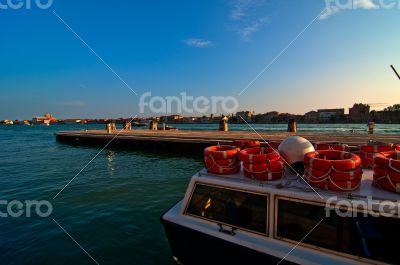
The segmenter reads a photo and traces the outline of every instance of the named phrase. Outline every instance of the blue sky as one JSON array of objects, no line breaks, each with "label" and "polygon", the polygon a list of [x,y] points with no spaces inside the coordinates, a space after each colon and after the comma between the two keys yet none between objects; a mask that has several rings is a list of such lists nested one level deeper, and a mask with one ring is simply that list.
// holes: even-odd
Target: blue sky
[{"label": "blue sky", "polygon": [[[184,92],[193,96],[236,96],[239,102],[239,109],[262,113],[273,110],[300,114],[317,108],[350,107],[354,102],[395,104],[400,102],[400,83],[389,67],[390,63],[400,68],[400,36],[398,27],[400,20],[400,6],[384,9],[372,0],[358,0],[358,9],[344,10],[333,7],[315,21],[257,81],[239,97],[238,93],[278,54],[327,6],[324,0],[271,0],[155,1],[55,0],[50,9],[42,10],[33,5],[30,9],[0,9],[0,47],[2,52],[0,63],[0,119],[23,119],[49,112],[60,118],[73,117],[129,117],[138,114],[139,96],[148,91],[155,96],[174,96]],[[57,14],[139,95],[138,97],[72,32],[56,15]]]}]

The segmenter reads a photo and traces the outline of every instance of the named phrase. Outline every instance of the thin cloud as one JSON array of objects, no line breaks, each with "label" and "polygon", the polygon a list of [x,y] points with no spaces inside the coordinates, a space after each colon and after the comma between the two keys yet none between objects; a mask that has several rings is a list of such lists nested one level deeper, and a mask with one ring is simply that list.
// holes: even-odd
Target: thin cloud
[{"label": "thin cloud", "polygon": [[202,48],[206,48],[214,46],[213,42],[205,39],[192,38],[184,40],[185,44],[191,47]]},{"label": "thin cloud", "polygon": [[348,10],[363,9],[367,10],[376,9],[379,7],[374,3],[374,0],[347,0],[349,1],[349,5],[344,5],[341,8],[335,5],[327,6],[326,11],[319,17],[320,21],[328,18],[332,16],[342,10]]},{"label": "thin cloud", "polygon": [[269,21],[267,17],[264,17],[257,20],[238,29],[238,33],[240,34],[242,40],[246,41],[250,41],[252,36],[255,32],[259,31],[262,26]]},{"label": "thin cloud", "polygon": [[230,12],[230,17],[234,20],[239,20],[243,18],[247,15],[248,10],[252,8],[252,6],[254,6],[257,1],[253,0],[237,0],[233,2],[232,8]]},{"label": "thin cloud", "polygon": [[233,31],[237,32],[240,37],[243,41],[249,41],[254,33],[258,32],[262,27],[268,20],[267,16],[260,14],[260,8],[265,2],[265,0],[233,0],[230,9],[230,19],[235,23],[229,27],[233,29]]}]

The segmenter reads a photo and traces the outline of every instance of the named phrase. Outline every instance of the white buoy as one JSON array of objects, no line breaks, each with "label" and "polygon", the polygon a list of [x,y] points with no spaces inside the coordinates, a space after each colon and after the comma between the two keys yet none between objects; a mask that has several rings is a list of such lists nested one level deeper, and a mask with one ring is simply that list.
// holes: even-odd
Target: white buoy
[{"label": "white buoy", "polygon": [[286,161],[297,173],[302,174],[304,173],[304,155],[310,152],[315,151],[314,146],[307,139],[297,136],[291,136],[287,138],[279,145],[278,150],[282,158],[286,160]]}]

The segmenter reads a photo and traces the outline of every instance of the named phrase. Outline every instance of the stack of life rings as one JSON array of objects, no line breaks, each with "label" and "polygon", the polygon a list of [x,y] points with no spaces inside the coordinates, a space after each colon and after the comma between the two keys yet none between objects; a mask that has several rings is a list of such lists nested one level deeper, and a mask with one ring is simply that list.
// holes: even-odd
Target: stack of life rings
[{"label": "stack of life rings", "polygon": [[361,165],[361,160],[359,156],[349,152],[330,150],[320,150],[313,152],[307,153],[304,158],[305,168],[305,178],[308,183],[313,186],[322,189],[328,189],[334,191],[351,191],[357,189],[360,185],[363,172]]},{"label": "stack of life rings", "polygon": [[234,140],[233,143],[233,145],[242,150],[242,149],[249,148],[259,147],[260,146],[260,142],[256,140]]},{"label": "stack of life rings", "polygon": [[204,152],[204,156],[205,166],[208,172],[216,174],[228,175],[237,173],[240,169],[241,165],[240,166],[240,161],[238,157],[238,148],[234,146],[224,145],[219,146],[212,146],[205,148]]},{"label": "stack of life rings", "polygon": [[319,142],[315,142],[317,143],[313,143],[315,150],[329,150],[344,151],[348,152],[350,149],[348,145],[347,144],[333,143]]},{"label": "stack of life rings", "polygon": [[277,150],[282,141],[267,141],[269,142],[265,143],[265,146],[272,148]]},{"label": "stack of life rings", "polygon": [[364,168],[372,168],[373,166],[373,159],[375,154],[385,152],[392,151],[394,147],[392,144],[364,144],[359,146],[359,156],[360,156],[362,160],[362,164]]},{"label": "stack of life rings", "polygon": [[374,176],[374,183],[379,187],[385,190],[400,193],[400,152],[396,151],[383,152],[385,153],[376,154],[374,157],[374,164],[373,168]]},{"label": "stack of life rings", "polygon": [[239,156],[240,159],[243,163],[243,167],[244,175],[249,178],[264,181],[276,180],[282,178],[283,175],[284,163],[281,157],[277,151],[272,148],[266,147],[258,147],[254,148],[248,148],[240,151]]}]

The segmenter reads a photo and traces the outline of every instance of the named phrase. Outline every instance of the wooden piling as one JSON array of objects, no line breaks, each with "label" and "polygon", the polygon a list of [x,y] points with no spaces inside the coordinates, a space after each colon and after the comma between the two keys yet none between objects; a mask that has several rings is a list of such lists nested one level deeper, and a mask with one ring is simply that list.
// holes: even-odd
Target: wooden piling
[{"label": "wooden piling", "polygon": [[369,134],[373,134],[374,133],[375,123],[373,122],[369,122],[368,127],[368,132]]},{"label": "wooden piling", "polygon": [[286,131],[290,132],[295,133],[297,132],[297,123],[295,119],[290,119],[288,123],[288,130]]}]

